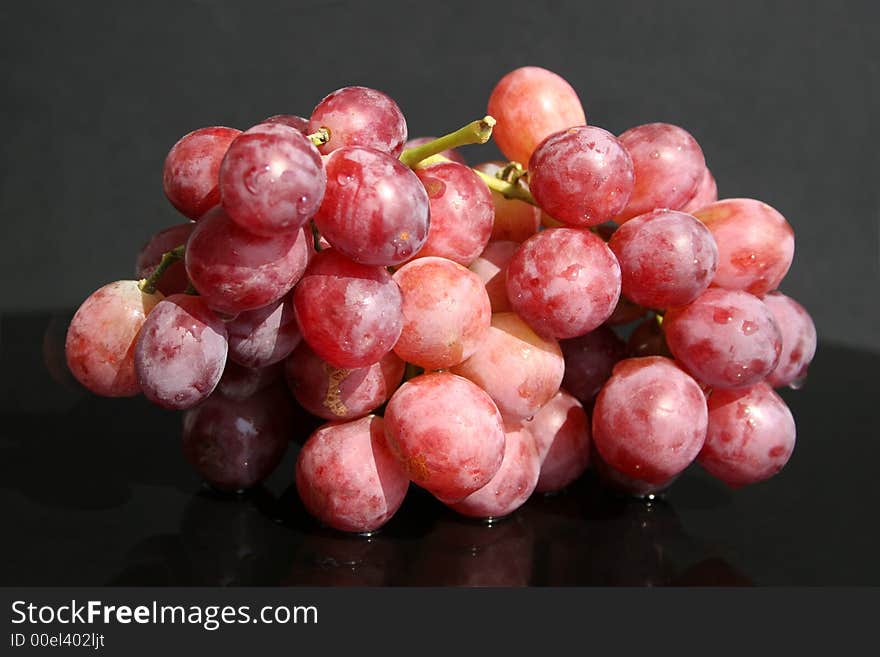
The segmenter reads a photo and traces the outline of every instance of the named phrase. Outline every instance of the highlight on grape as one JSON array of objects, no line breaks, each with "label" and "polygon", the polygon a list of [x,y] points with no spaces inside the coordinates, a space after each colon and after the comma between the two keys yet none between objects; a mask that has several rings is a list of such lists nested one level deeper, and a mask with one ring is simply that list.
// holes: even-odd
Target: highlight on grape
[{"label": "highlight on grape", "polygon": [[[238,491],[257,485],[275,469],[307,416],[321,424],[304,443],[292,476],[305,509],[324,525],[353,534],[377,531],[395,515],[413,483],[464,516],[494,520],[515,512],[531,495],[562,490],[592,467],[601,482],[621,493],[641,497],[660,493],[694,462],[733,488],[764,481],[783,469],[795,446],[795,419],[774,388],[801,386],[816,349],[817,331],[806,309],[778,289],[794,259],[794,231],[781,212],[756,199],[718,197],[717,183],[695,138],[680,126],[657,122],[636,126],[617,136],[588,122],[580,98],[566,79],[539,67],[523,67],[501,77],[487,100],[487,116],[441,137],[409,138],[405,117],[394,100],[378,90],[352,85],[322,98],[308,118],[280,113],[243,130],[220,126],[199,127],[172,146],[163,165],[162,188],[182,220],[157,232],[136,256],[135,279],[111,282],[91,294],[78,309],[67,331],[66,358],[73,375],[93,393],[114,398],[141,394],[161,407],[183,410],[183,455],[204,480],[217,488]],[[471,168],[456,148],[493,138],[508,161],[486,161]]]}]

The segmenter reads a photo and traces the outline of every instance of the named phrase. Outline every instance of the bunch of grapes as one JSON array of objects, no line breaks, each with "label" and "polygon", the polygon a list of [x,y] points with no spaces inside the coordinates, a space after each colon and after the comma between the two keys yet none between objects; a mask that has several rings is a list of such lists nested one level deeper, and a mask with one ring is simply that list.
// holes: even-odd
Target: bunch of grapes
[{"label": "bunch of grapes", "polygon": [[[174,145],[165,161],[163,183],[168,200],[189,220],[156,233],[137,257],[137,278],[106,284],[82,303],[69,328],[65,352],[73,374],[94,393],[109,396],[143,395],[161,407],[184,410],[184,455],[215,486],[236,490],[256,485],[278,465],[295,428],[295,405],[326,422],[306,439],[296,463],[296,487],[306,509],[325,525],[347,532],[373,532],[400,508],[411,481],[462,515],[493,520],[512,513],[535,492],[555,492],[573,483],[591,464],[602,482],[639,497],[660,492],[694,461],[733,488],[767,479],[786,465],[796,442],[793,415],[773,388],[799,385],[816,349],[816,328],[803,306],[776,290],[793,261],[794,231],[779,211],[747,197],[718,200],[714,178],[694,137],[678,126],[658,122],[634,127],[618,136],[588,124],[580,100],[566,80],[543,68],[517,68],[498,81],[488,101],[488,116],[443,137],[409,140],[404,115],[388,95],[363,87],[344,87],[321,100],[308,118],[276,115],[246,130],[212,126],[189,133]],[[492,133],[508,161],[468,166],[455,148],[488,140]]]}]

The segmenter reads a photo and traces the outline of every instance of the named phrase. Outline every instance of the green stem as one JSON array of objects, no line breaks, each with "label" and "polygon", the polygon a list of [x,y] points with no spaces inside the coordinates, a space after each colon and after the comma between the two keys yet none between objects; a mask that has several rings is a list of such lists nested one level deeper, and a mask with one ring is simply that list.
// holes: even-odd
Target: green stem
[{"label": "green stem", "polygon": [[310,224],[313,238],[314,250],[319,253],[322,249],[320,242],[320,234],[315,222],[311,219]]},{"label": "green stem", "polygon": [[487,115],[483,119],[472,122],[453,132],[420,146],[405,150],[400,157],[400,161],[412,169],[425,159],[449,149],[457,148],[464,145],[475,144],[485,144],[491,137],[493,128],[496,123],[494,118]]},{"label": "green stem", "polygon": [[165,253],[164,253],[158,265],[149,277],[142,279],[139,283],[139,287],[141,291],[148,294],[152,294],[156,292],[156,285],[169,266],[184,258],[185,249],[185,245],[181,245]]},{"label": "green stem", "polygon": [[538,205],[529,190],[519,184],[519,177],[512,183],[501,179],[496,176],[474,170],[477,175],[485,182],[490,189],[501,194],[506,198],[520,200],[536,206]]},{"label": "green stem", "polygon": [[325,127],[321,127],[314,133],[307,135],[307,137],[316,147],[322,145],[326,143],[330,140],[331,134],[329,129]]}]

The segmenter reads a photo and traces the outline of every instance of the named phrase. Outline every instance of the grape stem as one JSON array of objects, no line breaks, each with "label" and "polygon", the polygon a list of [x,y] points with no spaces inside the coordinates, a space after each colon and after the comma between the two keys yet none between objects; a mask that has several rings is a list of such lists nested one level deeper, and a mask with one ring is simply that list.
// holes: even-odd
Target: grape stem
[{"label": "grape stem", "polygon": [[307,138],[317,147],[327,143],[330,140],[331,134],[329,129],[325,127],[321,127],[314,133],[307,135]]},{"label": "grape stem", "polygon": [[156,292],[156,285],[169,266],[184,258],[185,249],[185,245],[181,245],[171,250],[164,253],[159,263],[149,277],[141,280],[138,285],[139,289],[146,294],[152,294]]},{"label": "grape stem", "polygon": [[497,121],[492,117],[488,115],[482,119],[474,121],[453,132],[417,147],[405,150],[400,157],[400,161],[408,167],[413,168],[420,164],[423,160],[447,150],[470,144],[485,144],[491,137],[493,128]]},{"label": "grape stem", "polygon": [[522,175],[516,176],[513,182],[509,182],[494,175],[487,174],[477,170],[473,171],[485,182],[490,189],[499,193],[506,198],[519,200],[537,206],[538,204],[533,197],[527,188],[519,184]]}]

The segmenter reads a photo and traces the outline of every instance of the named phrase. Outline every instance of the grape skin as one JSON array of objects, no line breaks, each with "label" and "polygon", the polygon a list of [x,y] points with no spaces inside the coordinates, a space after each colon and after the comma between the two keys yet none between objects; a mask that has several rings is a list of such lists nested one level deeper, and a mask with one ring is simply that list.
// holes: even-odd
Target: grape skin
[{"label": "grape skin", "polygon": [[507,279],[507,293],[513,310],[540,334],[560,338],[570,338],[585,334],[602,324],[611,314],[619,299],[621,284],[620,267],[613,253],[601,239],[589,231],[571,228],[556,228],[542,231],[523,243],[508,264]]},{"label": "grape skin", "polygon": [[222,490],[239,491],[254,487],[272,473],[281,461],[289,443],[289,437],[293,430],[292,416],[289,398],[275,387],[257,393],[244,399],[231,399],[215,393],[196,407],[185,412],[183,418],[183,436],[182,445],[184,457],[201,476],[213,486]]},{"label": "grape skin", "polygon": [[716,181],[711,172],[707,167],[700,178],[694,195],[681,209],[682,212],[692,214],[713,203],[718,200],[717,185]]},{"label": "grape skin", "polygon": [[279,234],[272,238],[262,237],[246,231],[230,219],[219,206],[203,217],[194,230],[187,243],[185,261],[187,274],[194,287],[212,309],[231,315],[263,307],[283,297],[301,277],[310,258],[312,239],[304,230]]},{"label": "grape skin", "polygon": [[424,187],[413,172],[396,159],[373,149],[354,147],[335,150],[325,161],[327,184],[324,200],[314,219],[319,230],[332,246],[357,262],[364,264],[388,266],[401,264],[415,256],[423,246],[428,236],[430,220],[429,199]]},{"label": "grape skin", "polygon": [[756,295],[762,295],[777,288],[787,273],[793,261],[795,243],[793,230],[784,217],[771,206],[756,200],[744,198],[722,200],[707,206],[696,212],[695,216],[707,226],[715,238],[719,252],[718,266],[712,285],[728,289],[743,290]]},{"label": "grape skin", "polygon": [[387,401],[402,381],[406,364],[393,352],[389,352],[377,362],[364,368],[347,369],[337,368],[318,357],[304,341],[285,362],[284,368],[288,385],[298,403],[310,413],[328,420],[348,420],[355,419],[371,412]]},{"label": "grape skin", "polygon": [[618,223],[623,223],[631,218],[659,208],[678,210],[694,197],[706,167],[702,150],[692,135],[682,128],[668,123],[652,123],[634,127],[621,134],[619,140],[631,156],[634,169],[634,185],[630,199],[623,210],[614,220]]},{"label": "grape skin", "polygon": [[230,400],[241,401],[272,385],[281,379],[283,375],[283,371],[281,363],[255,369],[240,365],[231,360],[227,359],[222,376],[214,392]]},{"label": "grape skin", "polygon": [[407,127],[405,119],[398,105],[387,95],[377,90],[359,86],[352,86],[339,89],[324,97],[312,112],[309,123],[309,133],[316,133],[322,126],[330,130],[330,139],[318,148],[324,156],[342,147],[357,146],[368,147],[384,152],[395,158],[400,157],[407,139]]},{"label": "grape skin", "polygon": [[236,137],[241,134],[240,130],[219,126],[202,128],[189,133],[176,142],[167,155],[163,170],[163,188],[167,198],[177,210],[190,219],[197,220],[209,210],[220,203],[220,195],[218,180],[221,162],[229,146]]},{"label": "grape skin", "polygon": [[488,483],[500,468],[505,448],[505,441],[502,417],[489,395],[467,379],[443,372],[418,376],[403,384],[391,397],[385,409],[385,429],[390,449],[413,482],[426,489],[447,504],[459,502]]},{"label": "grape skin", "polygon": [[487,113],[498,120],[492,136],[504,156],[510,160],[526,164],[536,147],[548,136],[561,130],[586,124],[586,117],[579,98],[570,84],[557,74],[540,67],[528,66],[515,69],[501,78],[492,91],[489,99]]},{"label": "grape skin", "polygon": [[612,376],[599,393],[593,411],[593,439],[600,455],[610,466],[627,477],[659,485],[684,470],[694,459],[702,447],[706,437],[707,409],[705,397],[698,384],[672,361],[661,356],[623,360],[615,366]]},{"label": "grape skin", "polygon": [[719,252],[711,232],[699,220],[683,212],[664,210],[655,210],[629,220],[614,233],[608,243],[620,263],[622,279],[622,294],[636,303],[646,307],[661,309],[687,305],[708,288],[715,274]]},{"label": "grape skin", "polygon": [[753,385],[768,376],[776,366],[782,350],[782,340],[780,330],[771,312],[761,300],[743,291],[710,288],[688,306],[669,310],[664,317],[663,326],[668,347],[685,368],[699,380],[711,386],[721,388],[733,388]]},{"label": "grape skin", "polygon": [[319,356],[336,367],[345,368],[366,367],[378,361],[395,346],[403,328],[402,299],[401,290],[384,267],[359,264],[350,260],[333,248],[315,255],[294,291],[293,300],[297,320],[304,339]]},{"label": "grape skin", "polygon": [[229,358],[243,366],[251,368],[262,368],[281,361],[293,351],[303,338],[297,324],[291,297],[288,295],[280,300],[261,308],[241,313],[234,319],[226,323],[229,343]]},{"label": "grape skin", "polygon": [[436,257],[418,258],[402,267],[393,276],[403,295],[403,329],[393,350],[404,360],[427,369],[441,369],[455,366],[473,355],[487,334],[491,321],[491,305],[484,286],[477,275],[452,261]]},{"label": "grape skin", "polygon": [[222,203],[229,217],[243,228],[256,234],[270,237],[282,232],[294,231],[302,227],[315,213],[321,205],[326,185],[326,174],[320,154],[308,138],[294,128],[281,123],[260,124],[238,136],[229,147],[220,167],[219,180]]},{"label": "grape skin", "polygon": [[151,401],[165,408],[182,409],[191,408],[209,396],[218,384],[224,369],[228,350],[227,333],[224,323],[209,309],[201,297],[179,294],[163,299],[153,310],[145,321],[135,348],[135,366],[138,382],[145,396]]},{"label": "grape skin", "polygon": [[309,120],[297,115],[279,114],[268,117],[261,122],[261,124],[269,124],[276,123],[285,125],[290,127],[305,135],[309,135]]},{"label": "grape skin", "polygon": [[[541,224],[541,208],[516,199],[507,199],[499,192],[492,190],[491,195],[494,206],[494,219],[490,236],[490,242],[503,241],[510,241],[521,243],[537,232]],[[474,166],[475,170],[494,176],[507,165],[503,161],[490,161]],[[528,190],[528,185],[522,180],[518,184]]]},{"label": "grape skin", "polygon": [[473,355],[462,363],[451,368],[452,372],[471,380],[488,393],[504,416],[511,418],[525,418],[533,415],[553,397],[562,382],[565,366],[560,348],[555,338],[541,338],[521,319],[514,313],[492,314],[490,329]]},{"label": "grape skin", "polygon": [[536,488],[540,472],[540,461],[535,443],[529,432],[522,424],[505,421],[505,450],[501,466],[493,478],[484,486],[461,501],[451,505],[452,509],[461,514],[472,518],[497,519],[510,515],[525,503]]},{"label": "grape skin", "polygon": [[565,367],[562,387],[577,399],[585,403],[591,402],[611,375],[614,365],[627,356],[625,343],[607,326],[601,326],[580,337],[560,341],[560,346],[564,357]]},{"label": "grape skin", "polygon": [[134,359],[135,344],[146,317],[163,298],[161,292],[150,294],[142,293],[136,281],[122,280],[105,285],[90,295],[81,305],[72,319],[67,332],[65,346],[67,364],[71,372],[80,383],[95,394],[108,397],[124,397],[137,395],[140,391],[135,372]]},{"label": "grape skin", "polygon": [[528,164],[530,191],[540,207],[555,219],[571,226],[584,228],[597,225],[610,220],[626,206],[632,192],[634,182],[633,163],[628,152],[612,134],[598,127],[580,126],[550,135],[535,149]]},{"label": "grape skin", "polygon": [[535,490],[540,493],[556,492],[568,486],[580,477],[589,465],[591,446],[591,434],[589,417],[580,402],[565,390],[560,389],[531,419],[523,424],[533,436],[541,463],[540,474]]},{"label": "grape skin", "polygon": [[493,313],[508,312],[512,310],[507,294],[506,285],[506,279],[507,265],[520,245],[516,242],[510,241],[496,241],[488,244],[481,255],[471,263],[469,269],[476,274],[484,283]]},{"label": "grape skin", "polygon": [[[189,222],[168,227],[158,232],[143,246],[136,259],[136,278],[141,279],[148,278],[153,272],[165,253],[185,244],[195,226],[193,222]],[[178,261],[171,264],[156,283],[155,287],[166,296],[184,292],[188,284],[184,263]]]},{"label": "grape skin", "polygon": [[591,454],[591,465],[603,485],[627,496],[643,498],[661,493],[672,485],[679,475],[675,475],[669,479],[659,483],[650,483],[627,477],[604,462],[604,461],[595,449]]},{"label": "grape skin", "polygon": [[791,412],[785,403],[770,386],[762,382],[751,387],[739,390],[714,390],[708,400],[709,420],[706,442],[697,459],[701,466],[711,474],[733,487],[737,487],[765,480],[780,471],[788,461],[794,449],[796,437],[796,428]]},{"label": "grape skin", "polygon": [[493,226],[494,208],[491,195],[485,183],[467,166],[452,162],[448,162],[415,169],[416,175],[424,186],[429,199],[430,211],[430,224],[427,239],[416,257],[435,256],[443,257],[467,266],[477,258],[489,241]]},{"label": "grape skin", "polygon": [[384,432],[383,419],[376,416],[368,416],[357,420],[346,422],[333,422],[323,425],[309,437],[299,454],[296,465],[296,487],[302,501],[308,512],[323,523],[340,531],[361,533],[372,532],[382,527],[396,512],[402,504],[409,486],[409,480],[388,449]]},{"label": "grape skin", "polygon": [[768,375],[766,382],[774,388],[800,384],[806,377],[808,367],[815,354],[817,343],[817,331],[812,319],[806,309],[795,300],[777,291],[769,293],[763,297],[764,303],[773,315],[780,329],[782,338],[782,349],[779,361],[775,369]]}]

